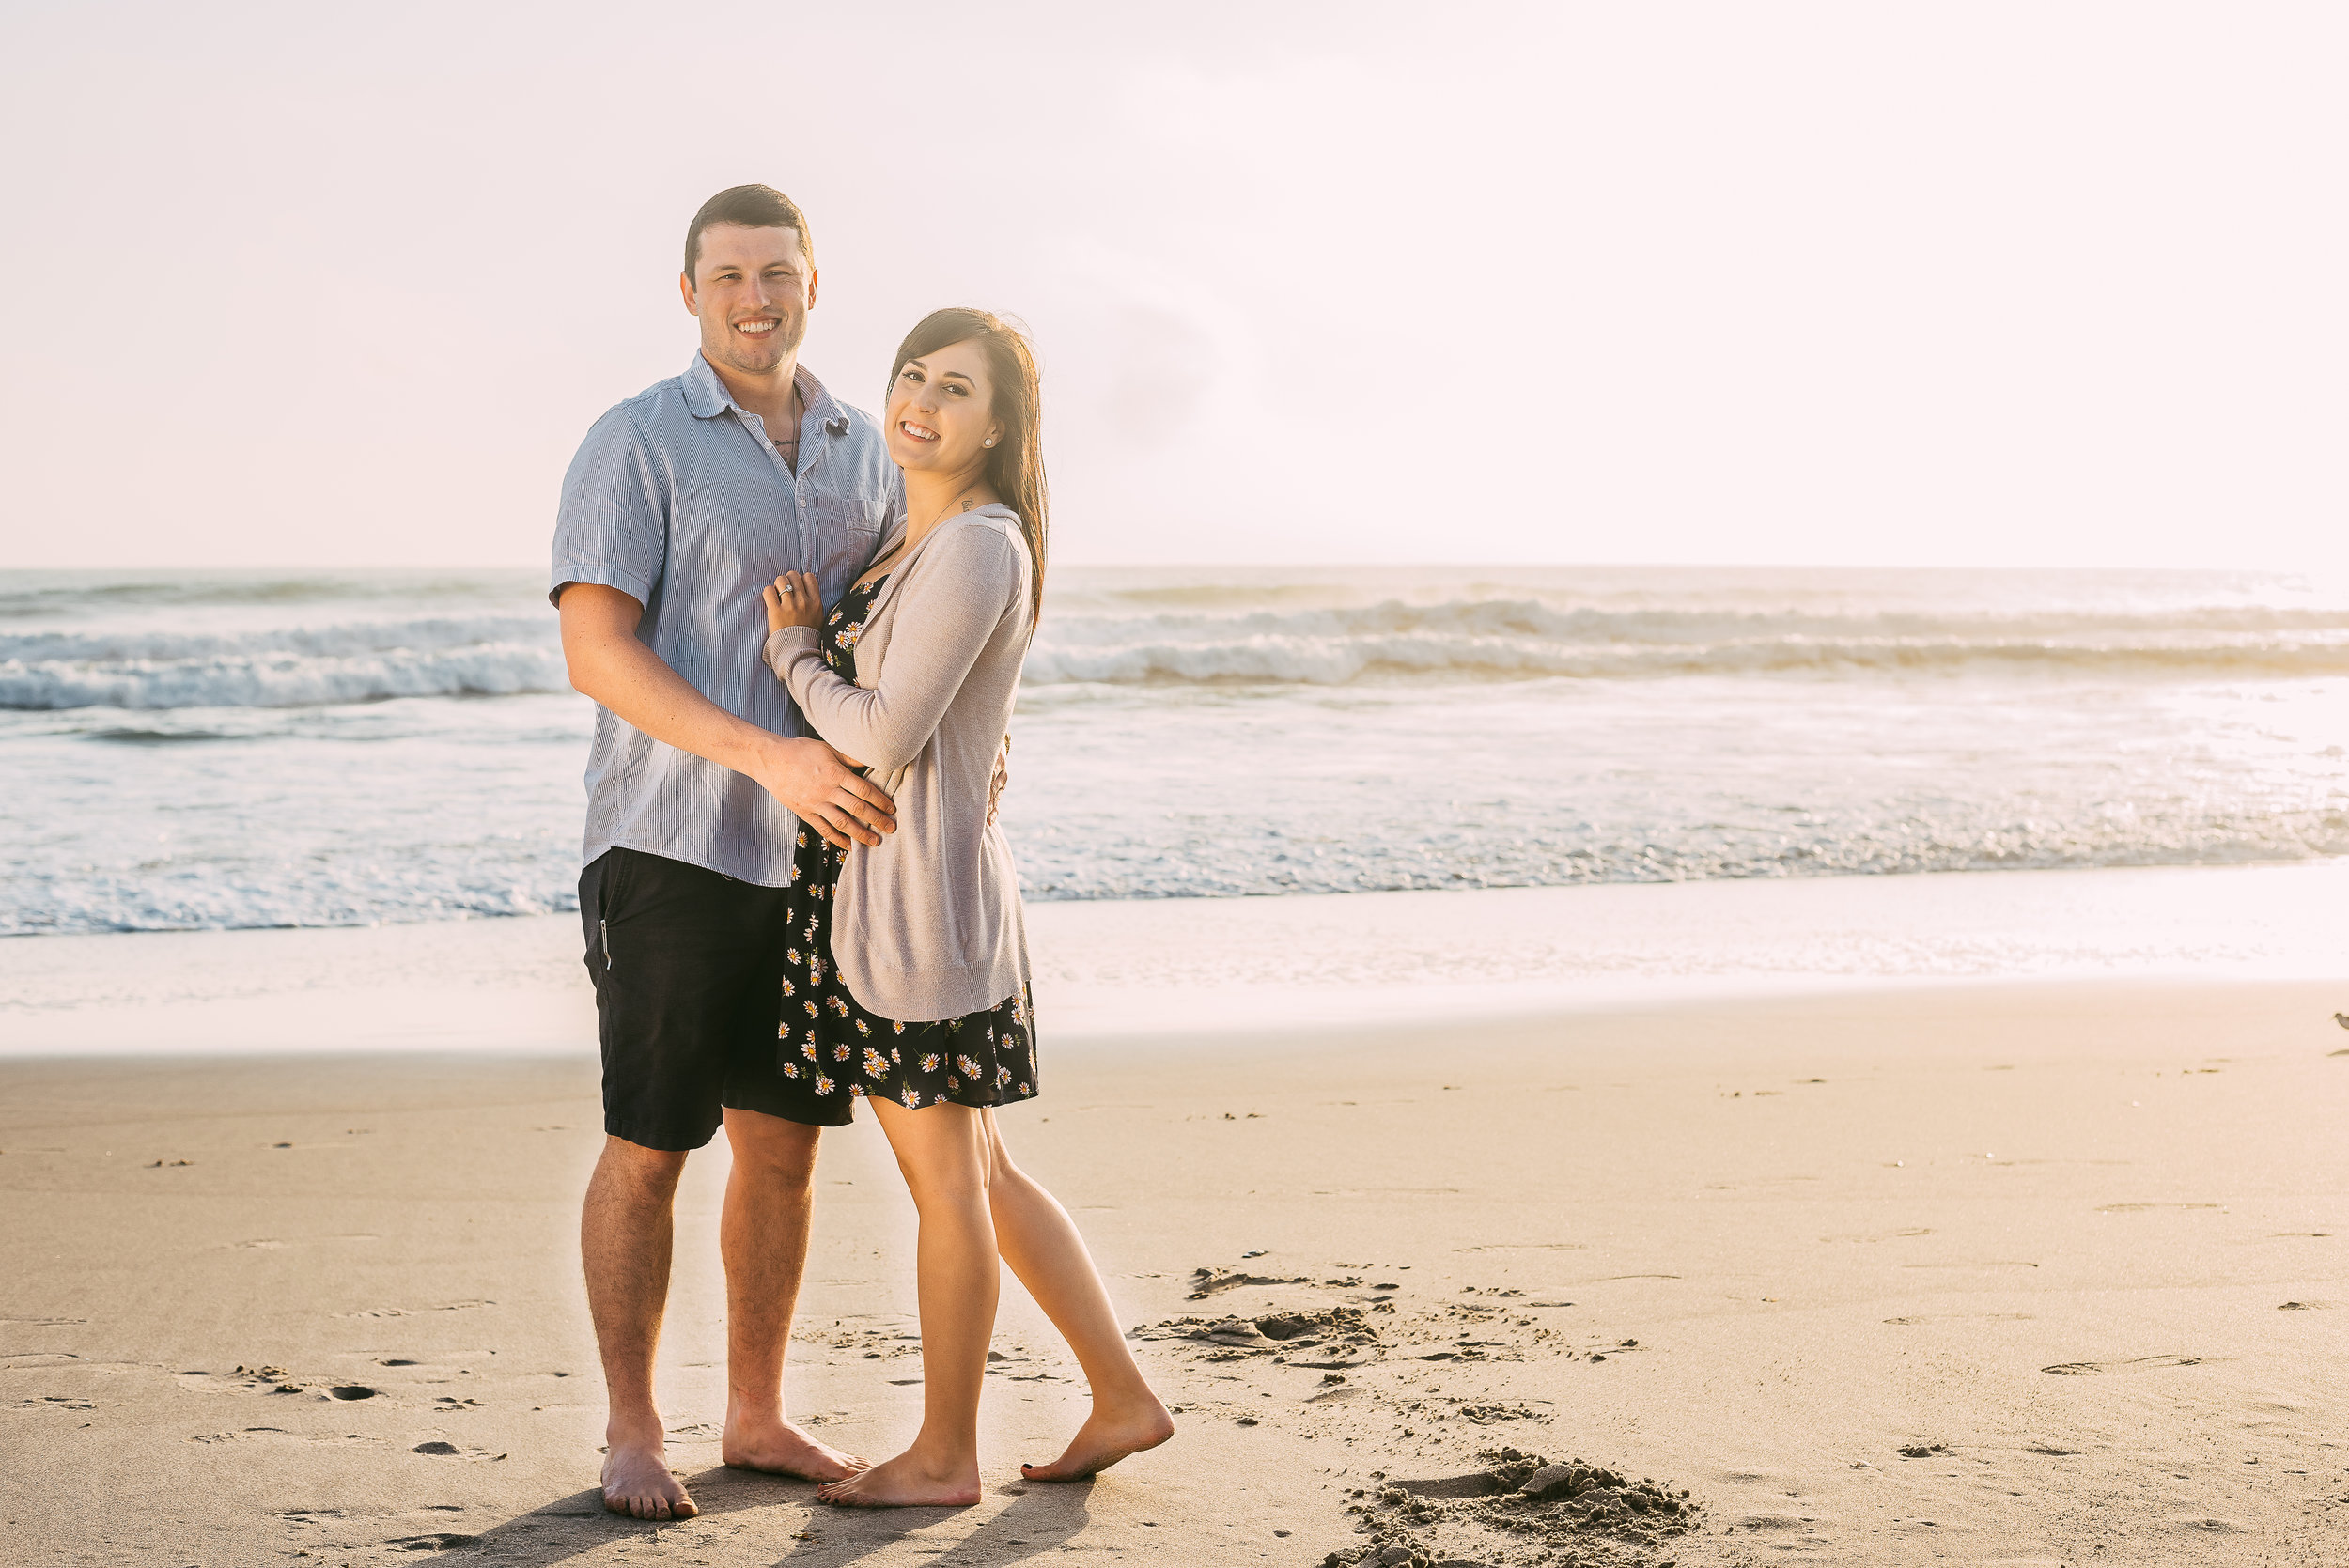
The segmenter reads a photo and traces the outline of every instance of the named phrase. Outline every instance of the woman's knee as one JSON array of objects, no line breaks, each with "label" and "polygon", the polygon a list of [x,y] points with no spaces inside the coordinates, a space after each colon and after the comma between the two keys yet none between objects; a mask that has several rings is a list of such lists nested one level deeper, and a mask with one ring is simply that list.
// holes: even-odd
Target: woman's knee
[{"label": "woman's knee", "polygon": [[976,1161],[965,1159],[910,1159],[900,1155],[899,1168],[917,1204],[926,1206],[934,1203],[985,1204],[988,1200],[989,1176],[987,1171]]},{"label": "woman's knee", "polygon": [[966,1115],[954,1115],[964,1108],[949,1106],[899,1113],[893,1121],[891,1141],[899,1168],[918,1203],[927,1201],[985,1203],[991,1172],[985,1147]]}]

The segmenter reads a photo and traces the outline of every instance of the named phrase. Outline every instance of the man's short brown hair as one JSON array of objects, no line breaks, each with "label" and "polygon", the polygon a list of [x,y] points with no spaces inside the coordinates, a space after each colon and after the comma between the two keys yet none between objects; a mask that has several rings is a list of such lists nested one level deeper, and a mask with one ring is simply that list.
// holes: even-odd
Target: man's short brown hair
[{"label": "man's short brown hair", "polygon": [[803,213],[786,195],[765,184],[750,184],[725,189],[705,202],[692,220],[685,241],[684,265],[686,279],[692,282],[700,255],[702,233],[712,225],[731,225],[757,228],[790,228],[797,232],[809,268],[814,267],[812,236]]}]

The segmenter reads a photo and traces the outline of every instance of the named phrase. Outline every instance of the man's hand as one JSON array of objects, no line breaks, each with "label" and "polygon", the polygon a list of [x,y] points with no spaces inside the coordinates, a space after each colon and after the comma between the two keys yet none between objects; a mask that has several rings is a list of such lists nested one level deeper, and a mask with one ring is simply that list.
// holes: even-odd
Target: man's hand
[{"label": "man's hand", "polygon": [[814,738],[775,739],[752,776],[780,802],[836,846],[846,848],[853,842],[870,846],[880,843],[879,834],[894,831],[894,800],[876,784],[848,767],[828,744]]}]

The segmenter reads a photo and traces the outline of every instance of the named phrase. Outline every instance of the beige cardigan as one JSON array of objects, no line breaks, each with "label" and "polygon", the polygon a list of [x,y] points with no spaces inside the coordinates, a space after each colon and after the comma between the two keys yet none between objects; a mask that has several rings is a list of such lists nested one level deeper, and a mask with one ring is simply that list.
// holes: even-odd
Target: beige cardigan
[{"label": "beige cardigan", "polygon": [[866,767],[896,804],[896,829],[876,847],[852,846],[841,872],[832,920],[832,956],[842,981],[864,1008],[896,1021],[936,1021],[988,1009],[1016,995],[1029,979],[1017,868],[1004,837],[988,818],[995,760],[1006,734],[1031,634],[1031,555],[1015,513],[989,505],[943,521],[890,571],[854,644],[857,682],[844,683],[824,662],[816,628],[785,628],[770,634],[766,658],[820,737]]}]

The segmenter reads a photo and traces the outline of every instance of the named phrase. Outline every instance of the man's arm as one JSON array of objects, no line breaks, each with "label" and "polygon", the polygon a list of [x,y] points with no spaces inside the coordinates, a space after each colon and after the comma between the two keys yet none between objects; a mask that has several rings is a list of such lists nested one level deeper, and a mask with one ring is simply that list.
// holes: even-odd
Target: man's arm
[{"label": "man's arm", "polygon": [[820,739],[782,737],[732,715],[709,701],[635,636],[644,606],[621,589],[575,582],[561,589],[559,603],[562,641],[571,684],[616,716],[653,738],[748,776],[835,846],[878,845],[882,832],[894,831],[894,803],[881,789],[846,766]]}]

